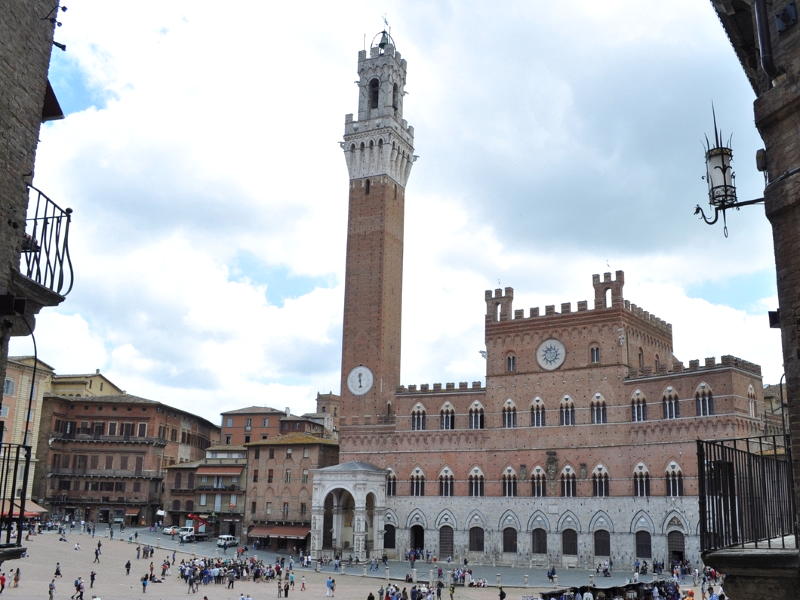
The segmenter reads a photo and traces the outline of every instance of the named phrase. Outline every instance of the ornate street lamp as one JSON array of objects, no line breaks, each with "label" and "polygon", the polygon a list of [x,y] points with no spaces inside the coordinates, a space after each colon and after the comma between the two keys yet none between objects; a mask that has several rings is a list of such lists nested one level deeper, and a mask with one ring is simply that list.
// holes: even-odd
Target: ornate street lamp
[{"label": "ornate street lamp", "polygon": [[706,171],[705,178],[708,184],[709,205],[714,211],[713,218],[708,218],[701,207],[697,204],[694,214],[699,214],[707,224],[712,225],[717,222],[721,212],[724,225],[724,236],[728,237],[726,217],[726,210],[733,208],[738,209],[743,206],[765,202],[763,198],[741,202],[737,202],[735,179],[735,174],[732,167],[732,151],[729,138],[727,146],[723,144],[721,131],[717,127],[713,106],[712,111],[714,126],[714,137],[715,145],[711,145],[707,136],[705,153]]}]

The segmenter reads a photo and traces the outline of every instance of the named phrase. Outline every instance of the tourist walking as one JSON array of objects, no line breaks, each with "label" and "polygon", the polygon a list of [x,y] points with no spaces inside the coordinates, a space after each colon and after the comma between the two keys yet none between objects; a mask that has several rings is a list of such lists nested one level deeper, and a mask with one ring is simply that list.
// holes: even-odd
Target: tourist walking
[{"label": "tourist walking", "polygon": [[130,575],[131,563],[129,559],[125,564],[124,566],[126,571],[126,575]]},{"label": "tourist walking", "polygon": [[96,572],[92,570],[90,573],[90,589],[93,588],[96,577]]},{"label": "tourist walking", "polygon": [[54,579],[51,579],[51,581],[48,586],[48,591],[49,597],[48,595],[49,600],[54,600],[55,590],[56,592],[56,587],[54,581]]},{"label": "tourist walking", "polygon": [[61,578],[62,576],[60,565],[59,561],[58,563],[57,561],[54,576],[54,578]]},{"label": "tourist walking", "polygon": [[13,579],[13,586],[14,588],[18,587],[21,576],[20,568],[17,568],[14,574]]}]

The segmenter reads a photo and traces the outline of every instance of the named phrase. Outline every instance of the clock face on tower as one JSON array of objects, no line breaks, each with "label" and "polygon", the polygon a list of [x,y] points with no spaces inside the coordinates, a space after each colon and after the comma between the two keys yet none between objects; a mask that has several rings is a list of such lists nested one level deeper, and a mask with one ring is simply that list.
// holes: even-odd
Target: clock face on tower
[{"label": "clock face on tower", "polygon": [[366,394],[371,388],[373,384],[373,375],[371,371],[367,366],[359,365],[351,370],[347,377],[347,384],[349,391],[353,394],[358,396]]},{"label": "clock face on tower", "polygon": [[543,342],[537,350],[536,355],[538,364],[545,370],[554,370],[558,368],[564,363],[566,352],[563,343],[556,339],[552,338]]}]

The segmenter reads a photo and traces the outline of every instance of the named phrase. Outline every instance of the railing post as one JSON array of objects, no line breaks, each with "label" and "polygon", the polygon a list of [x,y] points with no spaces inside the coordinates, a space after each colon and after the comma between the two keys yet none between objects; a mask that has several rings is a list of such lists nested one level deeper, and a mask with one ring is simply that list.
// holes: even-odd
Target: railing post
[{"label": "railing post", "polygon": [[699,504],[700,526],[700,546],[701,552],[705,551],[707,546],[707,514],[706,491],[706,475],[705,452],[704,442],[697,440],[698,473],[699,475],[699,496],[698,500]]}]

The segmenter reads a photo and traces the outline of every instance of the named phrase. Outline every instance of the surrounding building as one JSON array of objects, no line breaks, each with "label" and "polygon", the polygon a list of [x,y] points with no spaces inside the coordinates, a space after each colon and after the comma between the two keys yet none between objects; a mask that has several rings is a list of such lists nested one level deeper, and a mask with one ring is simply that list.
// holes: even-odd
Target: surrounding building
[{"label": "surrounding building", "polygon": [[[58,0],[33,0],[24,2],[6,3],[0,16],[0,172],[0,327],[0,377],[5,381],[10,337],[33,335],[37,315],[43,307],[59,305],[72,288],[72,265],[69,255],[68,239],[71,211],[61,207],[31,184],[42,122],[64,117],[48,78],[49,64],[54,43],[53,34],[60,17]],[[29,479],[30,449],[17,441],[9,442],[0,429],[0,480],[14,482],[1,490],[2,515],[18,517],[26,512],[27,485],[16,482]],[[23,552],[20,535],[13,540],[9,531],[0,536],[0,562],[20,556]],[[8,496],[19,491],[21,496]]]},{"label": "surrounding building", "polygon": [[[45,362],[29,357],[10,357],[7,362],[3,393],[3,401],[0,407],[0,420],[6,443],[29,446],[31,450],[30,466],[27,481],[26,498],[32,498],[33,482],[39,463],[37,449],[43,396],[49,389],[54,369]],[[3,490],[2,497],[20,497],[23,480],[22,474],[18,473],[16,484],[17,488],[12,492]],[[41,507],[34,505],[29,500],[26,504],[26,512],[39,511]],[[5,479],[6,486],[11,482]]]},{"label": "surrounding building", "polygon": [[47,474],[40,468],[34,480],[34,496],[48,507],[53,515],[94,522],[152,523],[158,521],[165,468],[176,463],[196,461],[204,457],[206,449],[218,440],[219,427],[193,414],[159,402],[130,395],[92,396],[66,396],[44,395],[38,442],[39,460],[48,465]]},{"label": "surrounding building", "polygon": [[207,533],[215,536],[223,534],[239,536],[242,531],[244,514],[247,468],[245,447],[236,445],[217,445],[207,448],[203,460],[179,463],[168,467],[163,502],[167,516],[164,522],[173,525],[184,526],[188,520],[205,524]]},{"label": "surrounding building", "polygon": [[687,367],[673,356],[672,326],[623,298],[624,272],[592,276],[593,300],[525,310],[514,308],[513,288],[485,291],[486,381],[400,386],[400,350],[404,191],[414,157],[413,130],[402,117],[406,64],[385,31],[358,57],[359,119],[346,115],[343,147],[350,177],[341,382],[341,399],[337,401],[341,465],[313,471],[311,550],[316,556],[337,554],[401,556],[410,549],[429,550],[436,556],[481,562],[592,567],[606,558],[614,562],[700,560],[696,439],[756,435],[766,429],[760,366],[731,356],[690,361]]},{"label": "surrounding building", "polygon": [[[726,591],[735,599],[763,595],[783,599],[794,598],[800,581],[800,558],[797,510],[800,503],[800,400],[800,217],[800,147],[797,134],[800,123],[800,29],[796,2],[781,0],[711,0],[716,12],[756,96],[754,107],[755,124],[764,142],[764,149],[757,154],[756,167],[765,174],[764,202],[766,215],[772,225],[779,309],[776,316],[781,333],[786,385],[779,390],[781,415],[784,397],[788,411],[788,438],[772,456],[761,451],[762,442],[738,446],[747,449],[747,455],[740,464],[767,466],[781,475],[765,479],[770,487],[764,495],[736,493],[746,489],[751,477],[749,472],[728,461],[721,473],[727,495],[730,517],[719,519],[710,506],[704,515],[711,525],[704,541],[705,561],[726,573]],[[786,505],[765,510],[765,501],[792,495]],[[731,454],[731,449],[709,446],[709,450]],[[712,486],[712,501],[720,498],[719,488]],[[755,519],[741,518],[746,513],[762,516]]]},{"label": "surrounding building", "polygon": [[311,521],[312,487],[315,483],[312,477],[313,470],[338,464],[338,441],[306,432],[291,432],[277,437],[255,441],[247,444],[247,462],[249,471],[247,479],[247,539],[262,548],[280,551],[299,549],[307,550]]}]

